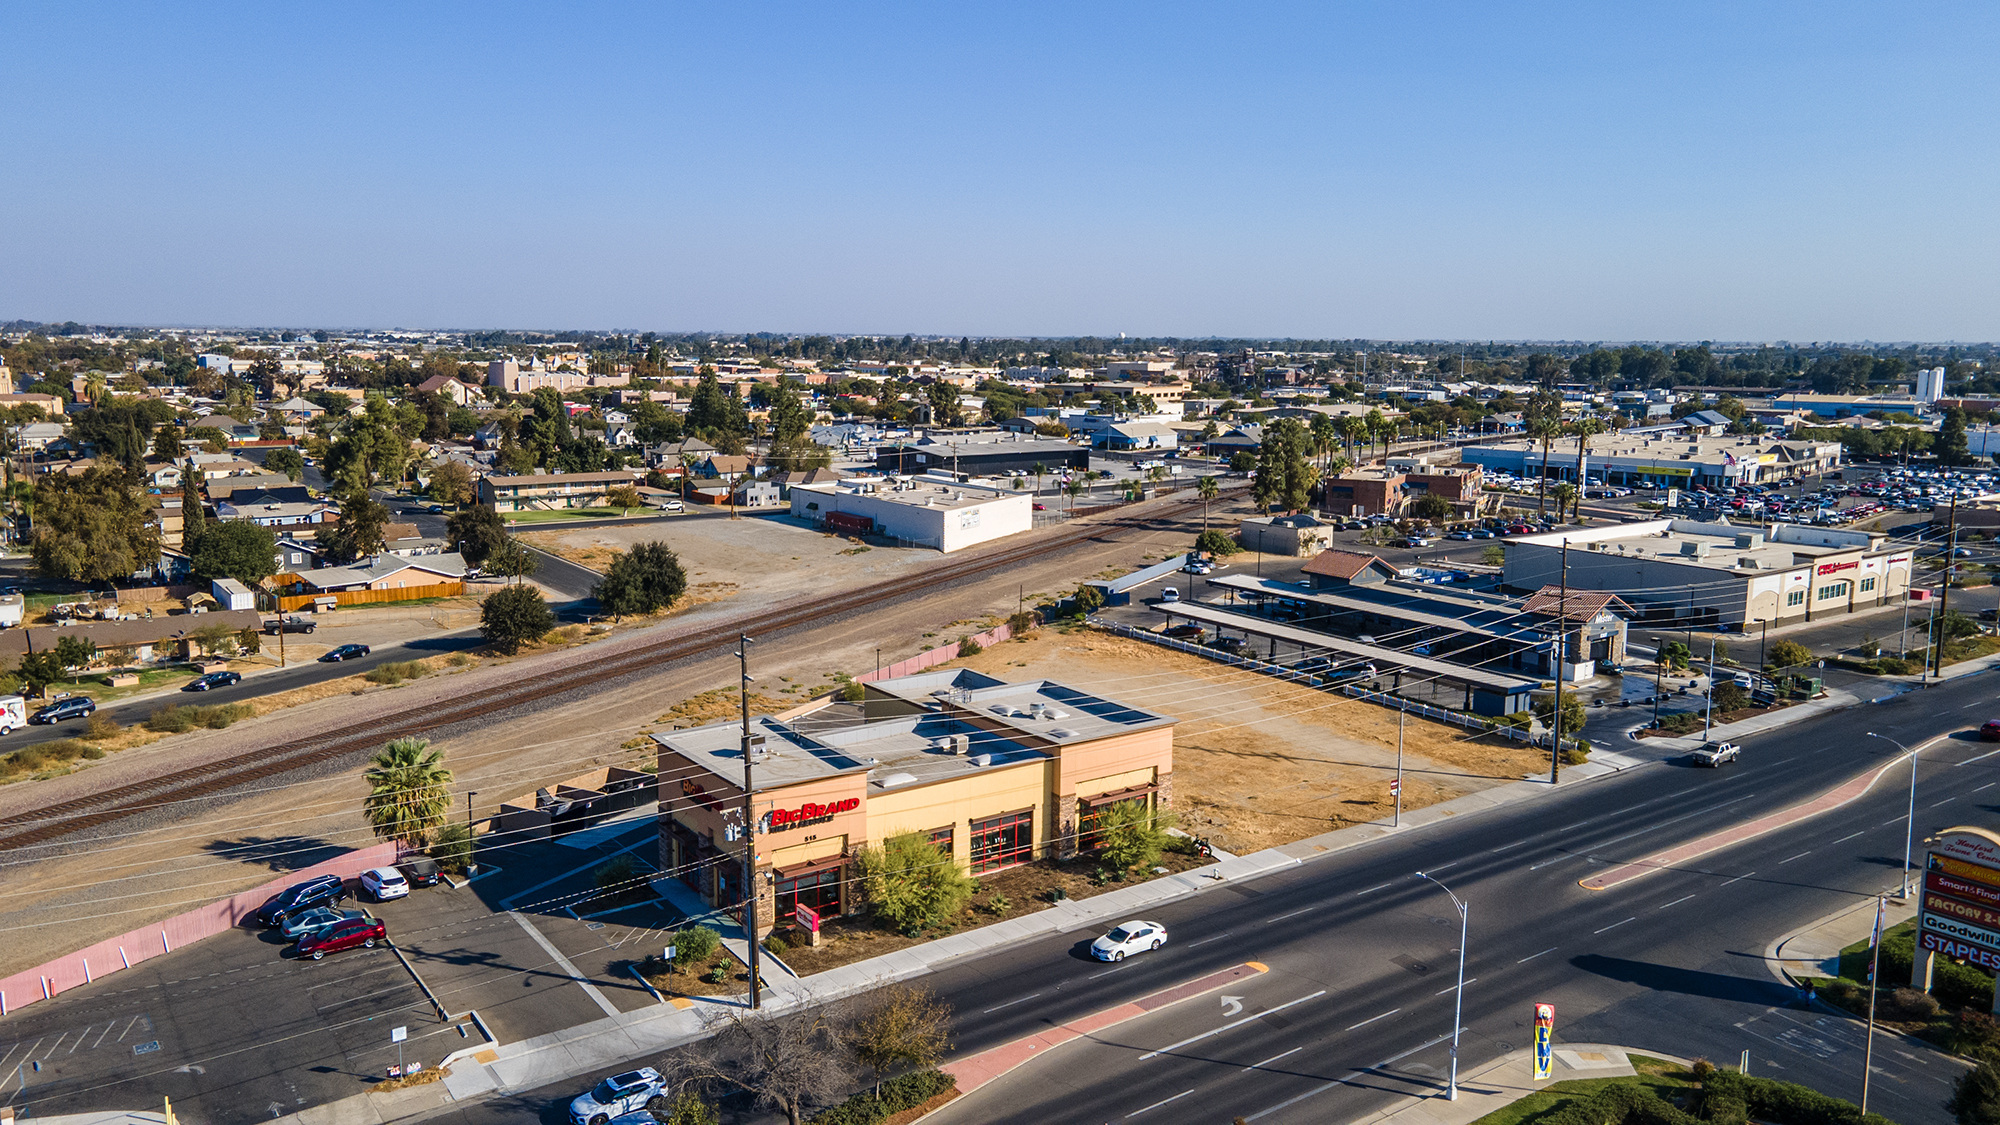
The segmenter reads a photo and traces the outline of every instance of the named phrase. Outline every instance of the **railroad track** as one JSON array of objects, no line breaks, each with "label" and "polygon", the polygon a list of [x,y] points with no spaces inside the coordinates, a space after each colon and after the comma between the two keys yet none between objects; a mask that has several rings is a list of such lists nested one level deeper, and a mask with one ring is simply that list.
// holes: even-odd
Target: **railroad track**
[{"label": "railroad track", "polygon": [[376,750],[385,738],[418,735],[496,714],[659,665],[718,650],[742,634],[773,634],[876,604],[887,597],[905,598],[977,577],[1093,539],[1112,529],[1148,529],[1158,520],[1199,503],[1198,498],[1171,502],[1143,519],[1127,518],[1068,524],[1053,535],[934,567],[921,573],[809,601],[787,603],[726,623],[680,633],[617,653],[582,660],[568,668],[535,677],[532,681],[499,685],[454,703],[412,709],[354,724],[279,747],[270,747],[116,786],[0,820],[0,853],[50,842],[151,809],[206,796],[354,754]]}]

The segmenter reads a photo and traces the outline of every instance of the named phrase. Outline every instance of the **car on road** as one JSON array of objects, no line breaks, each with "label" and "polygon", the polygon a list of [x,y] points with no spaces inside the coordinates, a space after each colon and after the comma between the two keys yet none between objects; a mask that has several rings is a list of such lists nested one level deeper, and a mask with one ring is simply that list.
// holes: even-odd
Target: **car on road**
[{"label": "car on road", "polygon": [[1736,743],[1724,742],[1705,744],[1691,752],[1690,758],[1693,763],[1711,768],[1718,768],[1723,765],[1737,760],[1740,755],[1740,748]]},{"label": "car on road", "polygon": [[359,948],[373,948],[377,942],[386,940],[386,926],[380,919],[364,918],[339,923],[324,930],[302,937],[296,945],[300,956],[320,961],[327,953]]},{"label": "car on road", "polygon": [[1213,565],[1199,560],[1186,563],[1181,569],[1185,573],[1196,575],[1207,575],[1213,572]]},{"label": "car on road", "polygon": [[384,866],[364,871],[359,878],[360,887],[378,903],[408,896],[410,888],[409,883],[402,873],[394,867]]},{"label": "car on road", "polygon": [[54,724],[88,716],[96,710],[96,703],[90,697],[74,696],[56,701],[39,709],[30,716],[28,721],[32,724],[43,725]]},{"label": "car on road", "polygon": [[666,1084],[658,1071],[649,1066],[601,1080],[592,1090],[574,1099],[569,1106],[569,1119],[576,1125],[607,1125],[613,1118],[645,1108],[650,1099],[663,1093]]},{"label": "car on road", "polygon": [[1470,530],[1458,530],[1449,533],[1445,538],[1455,541],[1473,541],[1474,535]]},{"label": "car on road", "polygon": [[334,875],[324,875],[291,886],[266,901],[257,913],[259,920],[268,927],[281,927],[287,919],[307,910],[337,904],[347,898],[347,891],[341,878]]},{"label": "car on road", "polygon": [[312,634],[316,629],[316,622],[298,617],[288,617],[265,622],[262,631],[269,636],[281,633],[289,633]]},{"label": "car on road", "polygon": [[441,514],[445,512],[445,506],[441,503],[432,503],[425,506],[423,509],[426,513],[435,514]]},{"label": "car on road", "polygon": [[668,512],[680,512],[684,511],[685,507],[682,501],[677,499],[668,499],[662,506],[662,510]]},{"label": "car on road", "polygon": [[1153,951],[1165,944],[1168,938],[1167,929],[1161,924],[1153,921],[1135,920],[1123,923],[1092,943],[1090,951],[1094,958],[1103,961],[1121,961],[1129,954]]},{"label": "car on road", "polygon": [[181,690],[189,692],[203,692],[218,688],[230,686],[240,682],[242,678],[241,674],[233,671],[219,671],[203,675],[185,684]]},{"label": "car on road", "polygon": [[2000,741],[2000,719],[1985,722],[1979,729],[1979,737],[1981,741]]},{"label": "car on road", "polygon": [[341,662],[366,656],[370,654],[369,646],[361,644],[344,644],[331,650],[319,658],[319,662]]},{"label": "car on road", "polygon": [[305,911],[288,919],[278,927],[280,934],[286,939],[295,941],[309,934],[314,934],[341,923],[370,917],[364,910],[337,910],[330,907],[320,907]]}]

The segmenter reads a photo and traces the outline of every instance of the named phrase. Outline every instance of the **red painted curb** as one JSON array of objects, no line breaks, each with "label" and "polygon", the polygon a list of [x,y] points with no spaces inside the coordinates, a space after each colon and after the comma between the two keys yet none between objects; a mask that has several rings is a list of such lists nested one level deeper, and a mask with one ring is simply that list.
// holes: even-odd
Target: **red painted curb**
[{"label": "red painted curb", "polygon": [[1699,838],[1690,842],[1614,868],[1578,882],[1586,890],[1603,890],[1625,883],[1649,873],[1676,865],[1841,807],[1863,796],[1885,772],[1902,763],[1900,758],[1798,805]]},{"label": "red painted curb", "polygon": [[1051,1028],[1051,1029],[944,1064],[940,1069],[953,1077],[961,1094],[967,1094],[1060,1045],[1241,980],[1267,972],[1269,967],[1255,961],[1241,964]]}]

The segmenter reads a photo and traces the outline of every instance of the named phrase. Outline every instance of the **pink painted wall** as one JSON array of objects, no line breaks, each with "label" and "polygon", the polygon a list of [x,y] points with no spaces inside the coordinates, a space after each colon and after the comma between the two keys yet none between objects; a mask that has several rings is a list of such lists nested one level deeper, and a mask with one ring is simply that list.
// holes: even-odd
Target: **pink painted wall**
[{"label": "pink painted wall", "polygon": [[285,875],[257,887],[111,939],[0,980],[0,1004],[8,1013],[34,1002],[98,978],[236,927],[274,894],[295,883],[329,873],[351,880],[369,868],[392,864],[398,859],[398,845],[392,841],[353,851],[320,864]]},{"label": "pink painted wall", "polygon": [[[959,645],[954,642],[922,652],[915,656],[884,668],[879,672],[872,672],[856,677],[856,681],[865,683],[911,675],[957,658]],[[992,630],[972,636],[984,648],[1011,639],[1011,626],[1003,624]]]}]

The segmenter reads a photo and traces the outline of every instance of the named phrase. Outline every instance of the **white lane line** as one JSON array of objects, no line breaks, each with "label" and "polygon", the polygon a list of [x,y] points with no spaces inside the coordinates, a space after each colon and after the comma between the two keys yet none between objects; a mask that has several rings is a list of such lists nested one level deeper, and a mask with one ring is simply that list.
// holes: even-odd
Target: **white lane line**
[{"label": "white lane line", "polygon": [[1527,842],[1526,840],[1518,840],[1516,841],[1491,850],[1488,854],[1493,854],[1511,849]]},{"label": "white lane line", "polygon": [[1864,835],[1864,832],[1856,832],[1833,842],[1836,845],[1858,837]]},{"label": "white lane line", "polygon": [[126,1029],[122,1031],[117,1041],[122,1042],[125,1037],[130,1034],[131,1030],[142,1016],[140,1015],[135,1015],[128,1025]]},{"label": "white lane line", "polygon": [[[1451,992],[1455,990],[1460,986],[1456,984],[1441,990],[1433,995],[1443,995]],[[1465,981],[1463,985],[1469,985],[1476,982],[1479,978],[1474,977]]]},{"label": "white lane line", "polygon": [[1754,869],[1728,880],[1719,886],[1727,886],[1747,878],[1754,874]]},{"label": "white lane line", "polygon": [[1572,859],[1581,858],[1581,854],[1568,854],[1566,855],[1561,855],[1553,859],[1537,864],[1531,866],[1529,870],[1534,871],[1561,861]]},{"label": "white lane line", "polygon": [[1278,916],[1266,919],[1264,924],[1269,924],[1318,909],[1322,904],[1317,904],[1303,908]]},{"label": "white lane line", "polygon": [[1230,936],[1230,932],[1226,932],[1185,944],[1182,948],[1190,948],[1221,939]]},{"label": "white lane line", "polygon": [[1365,895],[1377,890],[1383,889],[1393,884],[1385,883],[1356,892],[1354,897]]},{"label": "white lane line", "polygon": [[1884,822],[1879,826],[1886,826],[1899,823],[1906,819],[1906,815],[1900,815]]},{"label": "white lane line", "polygon": [[1597,930],[1593,931],[1593,934],[1599,934],[1618,927],[1636,919],[1634,918],[1629,918],[1617,923],[1615,923]]},{"label": "white lane line", "polygon": [[1351,1031],[1388,1017],[1400,1011],[1400,1007],[1396,1009],[1392,1009],[1377,1016],[1360,1022],[1345,1029],[1347,1031]]},{"label": "white lane line", "polygon": [[1520,964],[1539,957],[1549,952],[1553,952],[1557,947],[1551,947],[1538,953],[1520,959],[1515,963]]},{"label": "white lane line", "polygon": [[1303,1046],[1292,1049],[1243,1068],[1244,1072],[1259,1069],[1271,1063],[1303,1050]]},{"label": "white lane line", "polygon": [[1102,976],[1117,972],[1136,963],[1135,961],[1128,960],[1118,964],[1112,968],[1091,975],[1085,979],[1097,979]]},{"label": "white lane line", "polygon": [[1656,908],[1662,910],[1694,898],[1697,895],[1691,894],[1668,903]]},{"label": "white lane line", "polygon": [[1811,849],[1797,854],[1784,860],[1779,861],[1779,866],[1811,854]]},{"label": "white lane line", "polygon": [[1944,799],[1927,807],[1935,808],[1952,802],[1957,799],[1956,796]]},{"label": "white lane line", "polygon": [[1255,1121],[1268,1116],[1373,1071],[1381,1070],[1407,1057],[1428,1049],[1451,1038],[1448,1032],[1381,1061],[1369,1067],[1352,1071],[1338,1079],[1326,1082],[1321,1085],[1247,1117],[1245,1121]]},{"label": "white lane line", "polygon": [[1193,1093],[1195,1089],[1190,1089],[1126,1115],[1126,1120],[1170,1103]]},{"label": "white lane line", "polygon": [[1972,791],[1972,792],[1976,793],[1992,787],[2000,782],[1990,782],[1979,787]]},{"label": "white lane line", "polygon": [[1320,990],[1308,995],[1292,1000],[1266,1011],[1243,1017],[1222,1026],[1140,1056],[1140,1061],[1144,1061],[1227,1031],[1246,1023],[1320,997],[1326,995],[1326,990]]},{"label": "white lane line", "polygon": [[1992,757],[1997,754],[2000,754],[2000,750],[1994,750],[1954,764],[1956,766],[1965,766]]},{"label": "white lane line", "polygon": [[1458,865],[1461,861],[1450,861],[1452,862],[1424,869],[1427,873],[1432,872],[1441,871]]},{"label": "white lane line", "polygon": [[1001,1010],[1037,997],[1041,994],[1037,992],[1016,999],[995,1007],[984,1010],[983,1014],[989,1014],[995,1011]]}]

